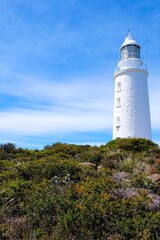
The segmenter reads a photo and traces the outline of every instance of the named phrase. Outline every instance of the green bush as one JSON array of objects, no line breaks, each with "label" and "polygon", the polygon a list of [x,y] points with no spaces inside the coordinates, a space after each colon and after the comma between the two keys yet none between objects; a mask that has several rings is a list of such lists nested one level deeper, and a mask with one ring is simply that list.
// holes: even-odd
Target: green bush
[{"label": "green bush", "polygon": [[106,146],[108,149],[113,150],[118,149],[122,151],[126,151],[139,152],[155,150],[159,149],[159,146],[151,141],[151,140],[144,139],[138,138],[124,138],[126,139],[120,138],[115,139],[117,140],[113,140],[107,143]]}]

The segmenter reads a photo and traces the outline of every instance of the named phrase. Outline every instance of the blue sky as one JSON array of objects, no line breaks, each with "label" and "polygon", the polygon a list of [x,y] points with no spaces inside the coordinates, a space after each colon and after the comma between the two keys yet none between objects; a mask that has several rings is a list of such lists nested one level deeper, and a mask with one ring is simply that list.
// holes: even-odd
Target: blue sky
[{"label": "blue sky", "polygon": [[136,39],[141,46],[143,58],[149,72],[148,78],[152,126],[153,140],[160,144],[160,82],[159,78],[160,72],[160,4],[159,0],[150,1],[146,0],[138,1],[120,0],[115,1],[103,0],[33,0],[0,0],[0,143],[13,142],[19,147],[36,148],[41,148],[45,145],[59,141],[64,142],[82,144],[102,144],[112,139],[113,99],[114,84],[113,75],[119,55],[119,48],[126,36],[128,29],[132,30]]}]

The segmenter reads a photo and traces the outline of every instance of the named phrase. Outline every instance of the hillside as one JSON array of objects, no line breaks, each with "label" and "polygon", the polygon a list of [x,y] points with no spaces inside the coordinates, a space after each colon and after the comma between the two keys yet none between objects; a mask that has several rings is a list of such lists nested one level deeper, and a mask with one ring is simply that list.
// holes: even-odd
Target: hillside
[{"label": "hillside", "polygon": [[139,239],[160,239],[160,149],[158,145],[148,140],[142,139],[117,139],[99,147],[86,145],[78,145],[57,143],[47,146],[42,150],[32,150],[16,148],[14,144],[9,143],[0,146],[0,203],[1,207],[0,214],[0,239],[5,240],[16,240],[20,239],[25,240],[31,239],[64,240],[94,240],[98,239],[102,240]]}]

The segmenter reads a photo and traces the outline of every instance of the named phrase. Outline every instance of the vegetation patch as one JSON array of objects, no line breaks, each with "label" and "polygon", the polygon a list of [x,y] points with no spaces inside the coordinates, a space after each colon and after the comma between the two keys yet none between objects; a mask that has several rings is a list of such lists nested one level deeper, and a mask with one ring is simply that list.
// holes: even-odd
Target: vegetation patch
[{"label": "vegetation patch", "polygon": [[41,150],[32,150],[17,148],[13,143],[7,143],[0,146],[0,202],[1,206],[0,211],[0,239],[5,240],[29,239],[66,240],[104,240],[133,239],[137,240],[152,239],[160,239],[160,172],[160,151],[159,146],[151,141],[144,139],[117,139],[99,147],[57,143],[46,146]]}]

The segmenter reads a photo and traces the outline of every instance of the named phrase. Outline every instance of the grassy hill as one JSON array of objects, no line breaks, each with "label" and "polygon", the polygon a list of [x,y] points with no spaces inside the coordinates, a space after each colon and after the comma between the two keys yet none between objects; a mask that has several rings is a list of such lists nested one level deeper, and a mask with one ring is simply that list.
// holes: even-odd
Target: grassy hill
[{"label": "grassy hill", "polygon": [[47,146],[42,150],[32,150],[16,148],[14,144],[8,143],[0,146],[0,203],[1,207],[0,212],[0,239],[5,240],[51,239],[56,240],[95,240],[143,239],[160,239],[160,174],[160,149],[158,145],[148,140],[142,139],[117,139],[99,147],[86,145],[78,145],[57,143]]}]

